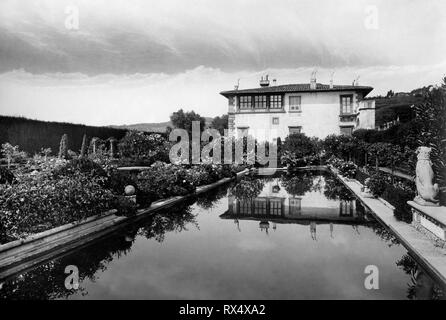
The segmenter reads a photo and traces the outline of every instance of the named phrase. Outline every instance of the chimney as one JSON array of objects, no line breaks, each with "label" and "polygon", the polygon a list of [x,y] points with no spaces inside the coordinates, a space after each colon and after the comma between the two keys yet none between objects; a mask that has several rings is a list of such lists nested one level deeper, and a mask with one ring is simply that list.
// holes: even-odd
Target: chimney
[{"label": "chimney", "polygon": [[234,87],[234,90],[238,90],[239,89],[239,85],[240,79],[238,79],[237,83]]},{"label": "chimney", "polygon": [[276,86],[277,84],[277,80],[275,79],[273,79],[273,86]]},{"label": "chimney", "polygon": [[329,87],[331,89],[333,89],[334,85],[333,84],[334,71],[333,71],[330,76],[330,80]]},{"label": "chimney", "polygon": [[270,83],[268,78],[270,77],[267,74],[264,80],[263,76],[261,77],[260,84],[261,87],[268,87]]},{"label": "chimney", "polygon": [[311,75],[310,84],[310,88],[311,90],[315,90],[317,88],[316,81],[316,71],[313,71]]}]

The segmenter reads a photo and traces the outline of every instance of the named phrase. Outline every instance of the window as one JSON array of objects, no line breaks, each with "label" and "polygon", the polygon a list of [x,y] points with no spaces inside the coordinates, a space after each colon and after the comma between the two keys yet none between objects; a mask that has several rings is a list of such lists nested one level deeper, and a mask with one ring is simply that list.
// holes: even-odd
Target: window
[{"label": "window", "polygon": [[340,204],[340,216],[353,216],[353,202],[351,201],[341,201]]},{"label": "window", "polygon": [[302,132],[302,127],[300,126],[296,126],[294,127],[289,127],[289,132],[290,136],[291,134],[300,133]]},{"label": "window", "polygon": [[256,198],[258,199],[254,199],[253,203],[254,205],[254,214],[265,215],[267,214],[267,200],[265,199],[260,199]]},{"label": "window", "polygon": [[240,96],[240,109],[251,109],[252,105],[251,100],[251,96]]},{"label": "window", "polygon": [[341,134],[346,135],[352,136],[350,135],[352,135],[353,127],[354,126],[349,126],[347,127],[340,127]]},{"label": "window", "polygon": [[289,99],[289,111],[292,112],[301,112],[301,96],[290,96]]},{"label": "window", "polygon": [[243,215],[251,215],[252,211],[252,202],[249,200],[243,200],[243,201],[238,202],[239,208],[238,212]]},{"label": "window", "polygon": [[282,96],[280,95],[273,95],[271,96],[270,97],[270,109],[281,109],[282,107]]},{"label": "window", "polygon": [[270,214],[273,215],[281,215],[282,211],[282,200],[277,199],[271,199],[270,202]]},{"label": "window", "polygon": [[352,114],[353,112],[353,95],[341,95],[340,97],[341,111],[341,115],[344,114]]},{"label": "window", "polygon": [[301,198],[290,198],[289,201],[290,214],[293,215],[299,215],[301,212]]},{"label": "window", "polygon": [[267,107],[267,97],[265,96],[255,96],[254,99],[254,108],[257,109],[266,109]]},{"label": "window", "polygon": [[279,123],[279,118],[278,117],[274,117],[273,119],[272,117],[272,124],[274,125],[278,125]]}]

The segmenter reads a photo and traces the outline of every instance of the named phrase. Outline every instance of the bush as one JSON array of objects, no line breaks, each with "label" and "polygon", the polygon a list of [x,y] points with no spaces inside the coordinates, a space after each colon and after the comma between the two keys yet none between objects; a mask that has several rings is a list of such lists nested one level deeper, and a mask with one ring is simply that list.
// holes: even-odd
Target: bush
[{"label": "bush", "polygon": [[311,165],[318,165],[320,164],[319,157],[315,155],[311,155],[300,157],[299,157],[294,153],[288,151],[284,151],[282,155],[280,161],[281,159],[281,164],[285,166],[290,170]]},{"label": "bush", "polygon": [[157,161],[169,162],[169,158],[170,142],[168,141],[159,134],[147,134],[142,132],[130,131],[121,140],[118,144],[119,153],[122,159],[120,165],[145,165],[149,166]]},{"label": "bush", "polygon": [[121,216],[127,216],[127,217],[136,215],[137,209],[137,203],[131,200],[124,196],[116,196],[113,202],[113,206],[117,211],[116,215]]},{"label": "bush", "polygon": [[103,179],[99,177],[94,177],[81,173],[67,177],[62,175],[58,180],[48,174],[44,173],[28,177],[13,185],[0,185],[0,224],[6,232],[7,239],[12,239],[32,233],[38,232],[72,222],[81,220],[93,215],[102,213],[111,208],[112,193],[102,187]]},{"label": "bush", "polygon": [[126,186],[131,185],[135,187],[138,195],[138,190],[137,186],[138,184],[137,177],[137,173],[135,173],[124,171],[120,171],[115,169],[111,169],[108,173],[108,177],[106,186],[116,195],[124,195],[124,190]]},{"label": "bush", "polygon": [[293,154],[298,158],[303,158],[309,156],[316,156],[318,153],[318,147],[319,141],[316,139],[310,138],[301,133],[295,133],[286,137],[282,146],[281,149],[283,153],[287,152],[287,151]]},{"label": "bush", "polygon": [[281,176],[280,181],[281,179],[281,184],[290,195],[297,196],[302,196],[311,190],[314,184],[314,176],[307,172],[297,175],[289,174]]},{"label": "bush", "polygon": [[357,167],[353,162],[349,161],[350,162],[341,162],[338,166],[339,173],[343,176],[347,178],[351,179],[355,178],[357,171]]},{"label": "bush", "polygon": [[191,167],[192,177],[192,185],[197,186],[209,184],[221,178],[217,170],[213,168],[213,165],[196,165],[198,166],[193,166]]},{"label": "bush", "polygon": [[106,171],[102,167],[101,165],[88,158],[77,158],[71,160],[65,164],[56,168],[54,171],[54,177],[65,176],[73,176],[79,173],[88,175],[92,177],[106,177],[107,175]]},{"label": "bush", "polygon": [[328,164],[333,166],[335,168],[339,169],[339,168],[344,161],[334,156],[331,156],[327,161]]},{"label": "bush", "polygon": [[192,175],[192,170],[184,168],[178,165],[169,164],[160,162],[156,162],[151,166],[150,170],[146,170],[139,173],[137,177],[138,181],[138,187],[145,195],[150,197],[153,199],[164,199],[172,196],[185,195],[195,191],[195,187],[193,182],[197,179],[198,174],[195,176]]},{"label": "bush", "polygon": [[371,175],[369,179],[365,185],[369,188],[373,195],[377,196],[381,196],[384,192],[386,190],[387,184],[387,178],[383,175],[379,173],[374,173],[376,174]]},{"label": "bush", "polygon": [[0,184],[4,184],[8,183],[11,184],[15,179],[14,174],[9,170],[3,167],[0,167]]},{"label": "bush", "polygon": [[264,187],[264,183],[263,181],[252,176],[244,176],[235,186],[231,188],[230,192],[238,199],[243,200],[251,200],[259,196],[262,191]]}]

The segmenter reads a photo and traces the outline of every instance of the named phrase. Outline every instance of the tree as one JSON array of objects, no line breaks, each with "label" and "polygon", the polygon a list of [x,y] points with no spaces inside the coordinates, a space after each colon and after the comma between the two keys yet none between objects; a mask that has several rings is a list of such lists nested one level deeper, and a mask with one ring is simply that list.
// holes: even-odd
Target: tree
[{"label": "tree", "polygon": [[61,139],[59,148],[59,152],[58,157],[60,158],[67,159],[68,157],[68,135],[66,134],[64,134]]},{"label": "tree", "polygon": [[122,138],[118,144],[119,153],[125,164],[140,165],[150,165],[157,161],[169,162],[169,151],[171,146],[170,143],[159,134],[149,134],[137,131],[129,131],[124,138]]},{"label": "tree", "polygon": [[424,102],[414,106],[414,108],[416,115],[416,120],[420,126],[420,133],[418,141],[418,146],[427,146],[432,148],[431,157],[435,177],[441,188],[446,188],[446,77],[444,77],[441,86],[437,87],[431,87],[425,95]]},{"label": "tree", "polygon": [[87,137],[85,133],[83,136],[83,138],[82,143],[80,151],[80,153],[79,157],[82,158],[86,156],[87,154]]},{"label": "tree", "polygon": [[391,152],[392,148],[392,144],[379,142],[378,143],[370,144],[368,153],[374,158],[375,162],[375,168],[377,172],[379,169],[379,164],[383,162],[382,161],[386,159],[386,155]]},{"label": "tree", "polygon": [[288,151],[294,154],[299,158],[312,155],[316,156],[318,149],[316,145],[316,141],[308,137],[302,133],[293,133],[286,137],[282,147],[283,152]]},{"label": "tree", "polygon": [[322,143],[325,150],[328,156],[335,156],[341,158],[345,160],[350,160],[353,152],[357,151],[357,144],[358,146],[357,140],[353,137],[345,135],[328,135]]},{"label": "tree", "polygon": [[200,131],[203,131],[205,127],[205,118],[201,116],[193,111],[188,112],[184,112],[182,108],[176,112],[173,113],[170,117],[170,119],[172,123],[175,128],[185,129],[190,135],[192,132],[192,122],[195,121],[199,121],[200,123]]},{"label": "tree", "polygon": [[19,146],[13,146],[9,143],[5,143],[1,145],[3,146],[2,147],[1,151],[6,158],[7,158],[8,168],[9,169],[10,169],[11,163],[16,160],[21,158],[25,158],[26,157],[26,153],[22,151],[19,150]]},{"label": "tree", "polygon": [[213,128],[219,131],[222,136],[224,135],[224,130],[227,129],[228,129],[228,115],[226,114],[224,115],[215,117],[212,121],[211,124],[211,128]]}]

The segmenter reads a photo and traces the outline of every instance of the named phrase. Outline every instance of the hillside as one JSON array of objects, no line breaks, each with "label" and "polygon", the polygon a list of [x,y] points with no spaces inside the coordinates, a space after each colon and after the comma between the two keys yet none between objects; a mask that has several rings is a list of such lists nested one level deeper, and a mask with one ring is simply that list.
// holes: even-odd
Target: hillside
[{"label": "hillside", "polygon": [[[122,129],[131,130],[135,130],[147,132],[157,132],[161,133],[165,132],[168,126],[173,127],[172,123],[169,121],[165,122],[155,123],[143,123],[124,125],[114,125],[110,126],[111,128]],[[211,122],[212,122],[213,118],[207,117],[205,117],[206,122],[206,126],[210,126]]]},{"label": "hillside", "polygon": [[111,137],[118,139],[122,138],[128,130],[107,127],[85,126],[87,125],[58,122],[52,122],[28,119],[23,117],[0,116],[0,144],[7,142],[19,146],[21,150],[25,151],[31,155],[41,150],[41,148],[51,148],[54,154],[58,152],[60,140],[63,134],[68,134],[68,148],[76,152],[80,151],[83,135],[86,134],[89,138],[96,137],[103,139],[107,139]]},{"label": "hillside", "polygon": [[110,126],[110,127],[118,129],[135,130],[147,132],[161,132],[159,133],[165,132],[167,127],[172,125],[170,121],[166,122],[154,123],[143,123],[124,125],[114,125]]},{"label": "hillside", "polygon": [[401,94],[391,97],[376,97],[370,99],[375,99],[376,113],[376,125],[379,126],[386,122],[389,122],[395,120],[399,117],[400,121],[404,123],[409,121],[413,119],[414,115],[410,107],[415,104],[421,103],[423,101],[423,97],[417,94],[406,93],[408,94]]}]

